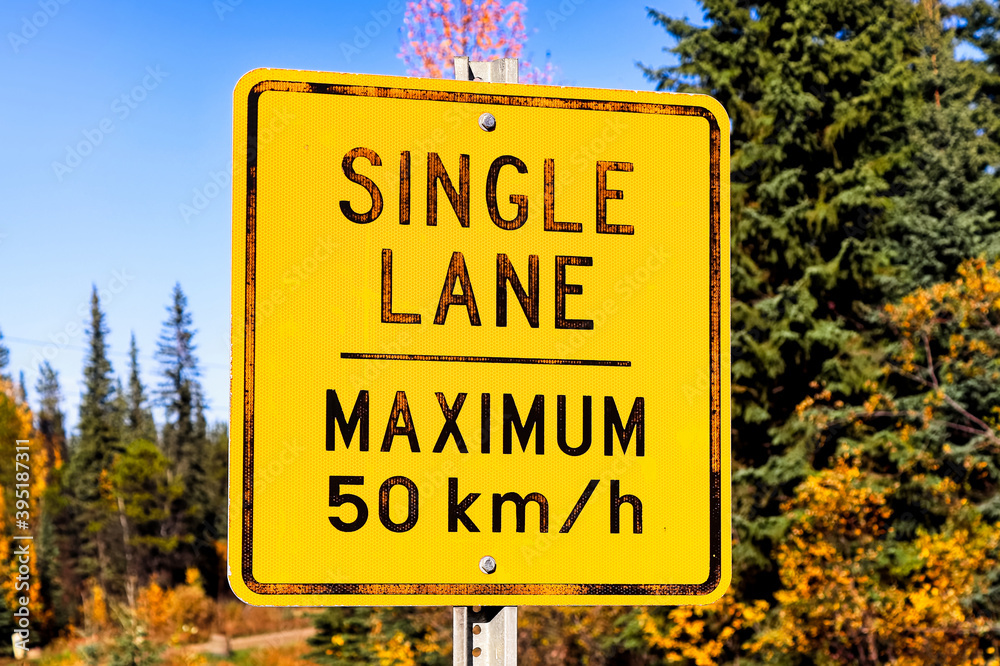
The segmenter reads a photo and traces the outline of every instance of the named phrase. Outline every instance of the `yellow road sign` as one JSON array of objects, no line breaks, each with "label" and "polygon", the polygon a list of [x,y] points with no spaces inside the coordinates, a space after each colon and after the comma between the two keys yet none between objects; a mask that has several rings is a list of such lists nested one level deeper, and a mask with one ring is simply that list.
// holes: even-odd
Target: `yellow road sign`
[{"label": "yellow road sign", "polygon": [[232,373],[229,564],[231,587],[247,603],[268,605],[675,604],[712,602],[726,591],[731,571],[729,361],[729,120],[720,104],[702,96],[257,69],[242,78],[235,89],[233,214]]}]

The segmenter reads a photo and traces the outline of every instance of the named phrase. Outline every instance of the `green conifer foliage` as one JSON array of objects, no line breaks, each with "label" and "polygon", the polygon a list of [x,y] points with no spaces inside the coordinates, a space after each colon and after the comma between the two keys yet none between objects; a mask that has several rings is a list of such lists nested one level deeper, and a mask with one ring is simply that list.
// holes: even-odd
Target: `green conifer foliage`
[{"label": "green conifer foliage", "polygon": [[203,411],[203,399],[191,317],[183,291],[178,283],[173,290],[156,353],[163,379],[159,385],[158,401],[165,409],[165,420],[161,432],[162,451],[169,461],[168,482],[181,490],[170,502],[165,533],[181,544],[172,567],[175,576],[178,580],[189,566],[200,566],[204,577],[214,579],[218,570],[213,540],[204,538],[205,532],[213,530],[218,509],[212,503],[217,500],[218,489],[210,487],[207,465],[210,454]]},{"label": "green conifer foliage", "polygon": [[659,88],[709,92],[725,105],[732,119],[732,215],[733,441],[736,521],[738,538],[733,560],[755,595],[769,596],[776,583],[769,553],[785,529],[778,503],[807,472],[816,453],[792,428],[782,428],[815,379],[844,383],[844,364],[853,362],[845,345],[863,303],[880,299],[879,276],[889,261],[883,249],[886,179],[904,158],[911,109],[907,104],[920,84],[913,70],[920,57],[917,10],[904,0],[876,3],[866,0],[760,3],[705,0],[707,27],[698,27],[651,10],[650,16],[676,39],[679,66],[645,70]]},{"label": "green conifer foliage", "polygon": [[36,430],[41,438],[49,460],[53,466],[61,465],[67,458],[66,437],[64,422],[65,416],[61,408],[62,397],[58,374],[47,360],[39,366],[39,375],[35,388],[39,396],[39,408],[37,412],[37,421]]},{"label": "green conifer foliage", "polygon": [[195,355],[196,347],[193,342],[192,318],[187,309],[187,299],[180,286],[176,284],[172,293],[172,302],[167,308],[168,316],[157,345],[156,356],[160,363],[160,371],[163,378],[158,391],[158,402],[166,409],[166,418],[163,430],[163,447],[165,455],[171,460],[181,481],[186,477],[194,460],[190,450],[194,444],[195,426],[194,417],[195,403],[200,396],[198,361]]},{"label": "green conifer foliage", "polygon": [[327,666],[352,666],[356,664],[371,663],[376,657],[371,647],[372,619],[375,609],[363,607],[351,608],[329,608],[314,620],[317,633],[306,641],[316,650],[308,655],[311,660]]},{"label": "green conifer foliage", "polygon": [[1000,162],[999,136],[995,131],[997,107],[984,99],[984,89],[989,83],[988,65],[972,60],[956,61],[954,55],[955,31],[943,29],[939,4],[923,2],[929,14],[924,33],[933,59],[920,60],[921,96],[913,102],[922,110],[911,123],[908,134],[907,162],[893,182],[890,191],[893,204],[888,215],[888,244],[893,262],[899,269],[887,291],[896,299],[914,289],[951,279],[961,262],[975,256],[996,256],[1000,251],[1000,183],[995,171]]},{"label": "green conifer foliage", "polygon": [[[956,5],[953,9],[957,21],[955,31],[958,39],[970,44],[981,52],[984,58],[974,70],[979,83],[975,101],[978,127],[983,128],[985,136],[991,138],[994,143],[1000,143],[1000,7],[997,3],[986,0],[967,0]],[[992,162],[992,170],[995,175],[1000,164]]]},{"label": "green conifer foliage", "polygon": [[369,663],[400,664],[415,664],[419,666],[444,666],[452,662],[447,636],[438,632],[449,623],[450,609],[426,609],[407,607],[382,607],[378,608],[330,608],[313,621],[318,632],[307,641],[316,650],[307,656],[311,661],[328,666],[345,666]]},{"label": "green conifer foliage", "polygon": [[[921,287],[953,279],[957,267],[971,255],[995,256],[1000,238],[997,211],[996,85],[996,4],[976,1],[952,10],[936,0],[821,0],[765,3],[740,0],[703,0],[706,25],[702,28],[651,10],[650,16],[675,39],[679,65],[645,71],[661,89],[707,92],[723,102],[732,119],[732,183],[734,598],[744,602],[760,600],[780,614],[781,573],[775,555],[789,544],[789,517],[784,510],[804,479],[830,467],[856,434],[843,419],[813,416],[814,400],[842,412],[862,412],[885,373],[886,352],[897,336],[881,314],[883,304]],[[919,524],[928,529],[940,527],[946,509],[925,504],[932,479],[909,479],[899,452],[900,435],[891,432],[897,418],[873,419],[871,438],[871,473],[901,479],[891,541]],[[996,403],[996,391],[956,372],[955,399],[980,414]],[[955,61],[950,13],[966,16],[965,34],[987,53],[987,62]],[[742,658],[740,647],[758,631],[745,626],[727,644],[722,664]],[[945,451],[946,435],[938,433],[928,451]],[[901,556],[903,549],[886,546],[886,558]],[[902,385],[890,377],[888,390]]]},{"label": "green conifer foliage", "polygon": [[92,291],[87,355],[84,366],[84,389],[80,407],[79,436],[72,450],[65,477],[65,486],[71,498],[71,510],[74,516],[79,543],[77,564],[81,580],[94,576],[103,588],[110,592],[119,592],[124,564],[120,546],[121,542],[118,525],[107,498],[108,478],[115,456],[124,450],[121,440],[121,414],[118,408],[111,364],[108,358],[106,338],[108,332],[95,286]]},{"label": "green conifer foliage", "polygon": [[124,419],[125,435],[124,439],[128,442],[143,439],[155,442],[157,437],[151,409],[147,403],[145,388],[141,380],[138,358],[138,349],[134,333],[133,333],[130,340],[129,357],[129,371],[128,388],[125,394],[126,402],[126,407]]},{"label": "green conifer foliage", "polygon": [[68,457],[64,422],[65,416],[61,407],[62,398],[58,375],[49,362],[45,360],[39,367],[39,376],[35,386],[39,399],[39,407],[36,413],[36,430],[39,446],[47,461],[47,484],[41,501],[40,530],[36,539],[42,576],[42,594],[48,608],[54,610],[53,625],[57,629],[74,620],[77,598],[75,591],[79,585],[73,565],[77,540],[64,487],[65,464]]}]

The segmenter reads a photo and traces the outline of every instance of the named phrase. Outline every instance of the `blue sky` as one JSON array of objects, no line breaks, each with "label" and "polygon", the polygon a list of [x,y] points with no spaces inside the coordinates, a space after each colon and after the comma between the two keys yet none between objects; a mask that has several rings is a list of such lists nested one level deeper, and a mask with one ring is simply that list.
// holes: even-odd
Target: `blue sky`
[{"label": "blue sky", "polygon": [[[136,333],[144,382],[151,390],[160,381],[153,355],[173,285],[178,281],[188,296],[211,421],[228,419],[229,380],[231,213],[232,91],[241,75],[258,67],[405,75],[397,55],[403,14],[392,1],[278,3],[261,0],[208,0],[128,2],[69,0],[6,0],[0,9],[0,117],[2,214],[0,218],[0,326],[11,355],[10,373],[24,372],[33,406],[38,364],[46,357],[59,372],[69,424],[77,423],[91,284],[99,290],[107,320],[112,364],[117,375],[126,377],[129,334]],[[526,54],[541,62],[547,51],[560,70],[558,84],[600,88],[653,89],[634,63],[667,64],[667,34],[645,16],[647,3],[673,16],[702,17],[694,0],[652,2],[581,0],[528,0]],[[356,52],[345,49],[370,22],[382,19],[373,37]],[[185,206],[199,213],[182,215]]]}]

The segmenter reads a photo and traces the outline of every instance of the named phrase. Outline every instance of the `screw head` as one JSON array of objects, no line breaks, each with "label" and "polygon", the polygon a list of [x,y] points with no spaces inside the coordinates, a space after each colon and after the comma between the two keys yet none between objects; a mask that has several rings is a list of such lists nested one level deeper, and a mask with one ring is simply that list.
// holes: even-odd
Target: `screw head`
[{"label": "screw head", "polygon": [[484,131],[491,132],[496,128],[496,120],[494,116],[490,113],[483,113],[479,118],[479,125]]},{"label": "screw head", "polygon": [[494,573],[497,567],[496,561],[493,557],[489,556],[485,556],[479,561],[479,566],[482,572],[486,574],[490,574]]}]

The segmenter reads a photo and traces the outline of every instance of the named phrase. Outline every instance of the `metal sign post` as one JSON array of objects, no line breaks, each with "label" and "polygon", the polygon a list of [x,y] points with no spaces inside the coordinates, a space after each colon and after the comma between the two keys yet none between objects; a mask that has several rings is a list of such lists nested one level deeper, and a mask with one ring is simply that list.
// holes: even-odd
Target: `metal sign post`
[{"label": "metal sign post", "polygon": [[[505,606],[453,607],[453,665],[458,666],[517,666],[517,607]],[[518,58],[499,58],[492,61],[474,62],[466,56],[456,56],[454,60],[455,80],[471,80],[502,83],[518,83]]]},{"label": "metal sign post", "polygon": [[453,662],[455,666],[517,666],[517,607],[474,606],[472,607],[455,607],[453,611]]}]

